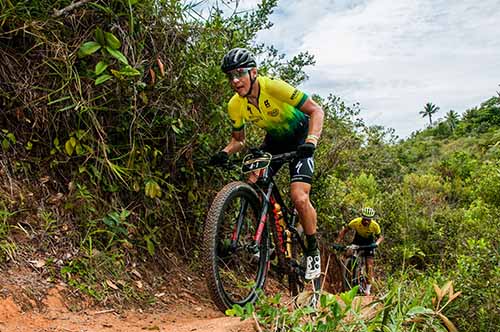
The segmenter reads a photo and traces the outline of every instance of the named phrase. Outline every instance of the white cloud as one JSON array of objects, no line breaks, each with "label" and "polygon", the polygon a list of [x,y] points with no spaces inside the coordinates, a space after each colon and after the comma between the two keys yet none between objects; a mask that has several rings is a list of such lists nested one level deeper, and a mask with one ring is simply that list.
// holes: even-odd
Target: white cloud
[{"label": "white cloud", "polygon": [[287,54],[295,54],[301,51],[308,51],[316,56],[316,66],[308,70],[311,79],[303,85],[303,89],[311,93],[318,93],[325,96],[332,92],[351,102],[360,101],[363,111],[362,115],[368,124],[378,124],[395,128],[399,136],[407,136],[413,131],[425,127],[426,121],[418,113],[429,100],[442,108],[437,117],[442,117],[450,108],[460,112],[477,105],[494,94],[500,81],[500,41],[498,37],[500,17],[500,0],[458,0],[453,2],[445,0],[404,0],[330,1],[324,0],[308,1],[291,0],[280,3],[271,18],[275,25],[272,29],[260,33],[258,39],[274,45]]}]

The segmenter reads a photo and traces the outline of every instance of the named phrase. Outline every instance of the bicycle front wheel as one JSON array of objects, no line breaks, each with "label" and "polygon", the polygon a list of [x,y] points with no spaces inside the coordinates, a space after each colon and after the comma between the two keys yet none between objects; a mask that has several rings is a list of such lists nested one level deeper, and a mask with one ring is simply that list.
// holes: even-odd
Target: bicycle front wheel
[{"label": "bicycle front wheel", "polygon": [[350,257],[345,260],[344,265],[342,270],[343,278],[343,289],[344,291],[348,291],[354,287],[357,283],[357,279],[355,276],[355,271],[357,268],[356,260],[354,258]]},{"label": "bicycle front wheel", "polygon": [[358,264],[357,265],[355,271],[356,284],[359,285],[358,293],[365,295],[366,294],[368,282],[367,273],[366,258],[364,257],[360,259],[363,260]]},{"label": "bicycle front wheel", "polygon": [[269,244],[268,227],[264,227],[259,245],[255,244],[254,237],[256,233],[261,211],[261,205],[258,195],[251,186],[243,182],[232,182],[224,187],[215,198],[208,213],[204,231],[203,248],[203,263],[209,291],[212,299],[220,310],[224,312],[235,304],[244,305],[249,302],[254,302],[257,298],[257,290],[264,286],[267,272],[269,256],[268,250]]}]

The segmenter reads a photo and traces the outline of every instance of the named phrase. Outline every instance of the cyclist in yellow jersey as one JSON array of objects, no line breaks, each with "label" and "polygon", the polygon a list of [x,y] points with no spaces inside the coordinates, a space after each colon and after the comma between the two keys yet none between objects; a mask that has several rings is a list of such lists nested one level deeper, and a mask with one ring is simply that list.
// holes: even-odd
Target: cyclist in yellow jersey
[{"label": "cyclist in yellow jersey", "polygon": [[[314,168],[313,154],[321,134],[324,114],[322,108],[303,92],[282,81],[262,76],[258,76],[257,65],[254,55],[244,48],[236,48],[231,50],[224,56],[221,67],[226,74],[232,89],[236,92],[229,102],[228,107],[228,112],[232,125],[232,135],[230,143],[211,158],[211,164],[226,164],[229,155],[241,150],[245,142],[245,126],[249,123],[253,123],[266,131],[266,136],[261,149],[272,154],[297,151],[298,157],[288,165],[291,177],[291,197],[298,214],[306,235],[307,253],[306,279],[316,279],[321,273],[320,257],[316,237],[316,230],[317,218],[316,212],[310,201],[309,196]],[[282,165],[274,163],[270,167],[272,172],[277,172]]]},{"label": "cyclist in yellow jersey", "polygon": [[[352,243],[365,246],[370,245],[376,247],[382,242],[384,238],[381,234],[381,230],[379,224],[374,220],[375,212],[373,208],[367,207],[362,209],[362,217],[356,218],[350,221],[339,233],[337,240],[340,243],[343,239],[346,233],[350,230],[355,230],[355,235]],[[370,293],[370,289],[373,282],[374,248],[372,249],[367,249],[363,250],[363,254],[366,258],[368,279],[369,283],[365,292],[368,296]]]}]

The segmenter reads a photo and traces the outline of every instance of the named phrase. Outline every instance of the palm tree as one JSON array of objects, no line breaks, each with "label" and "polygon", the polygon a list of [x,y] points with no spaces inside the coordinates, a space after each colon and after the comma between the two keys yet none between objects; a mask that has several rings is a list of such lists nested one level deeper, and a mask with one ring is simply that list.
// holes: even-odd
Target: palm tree
[{"label": "palm tree", "polygon": [[453,110],[450,110],[446,115],[445,119],[449,126],[452,132],[454,131],[458,123],[459,119],[458,113]]},{"label": "palm tree", "polygon": [[431,126],[432,124],[432,115],[436,113],[440,108],[430,102],[428,102],[425,106],[423,111],[420,111],[419,114],[421,114],[423,118],[428,117],[429,117],[429,121]]}]

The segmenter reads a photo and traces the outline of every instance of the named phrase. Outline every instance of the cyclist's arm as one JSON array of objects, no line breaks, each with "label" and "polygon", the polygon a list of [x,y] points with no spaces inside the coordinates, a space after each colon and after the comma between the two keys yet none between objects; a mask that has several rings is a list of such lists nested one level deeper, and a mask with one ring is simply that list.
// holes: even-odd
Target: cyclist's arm
[{"label": "cyclist's arm", "polygon": [[[304,93],[287,83],[281,80],[268,79],[264,79],[262,83],[265,83],[269,93],[278,99],[295,107],[310,117],[308,135],[313,135],[319,139],[322,131],[324,112],[320,106]],[[317,145],[317,139],[310,138],[305,141]]]},{"label": "cyclist's arm", "polygon": [[380,245],[380,243],[384,240],[384,236],[382,235],[380,235],[377,239],[375,243],[378,245],[376,246]]},{"label": "cyclist's arm", "polygon": [[[321,135],[323,123],[324,115],[324,111],[312,98],[308,97],[304,104],[299,108],[302,112],[310,116],[309,124],[309,128],[308,135],[316,136],[318,140]],[[307,138],[306,142],[314,143],[316,146],[318,142],[316,139],[312,138]]]},{"label": "cyclist's arm", "polygon": [[243,127],[241,130],[232,132],[232,137],[230,143],[222,150],[228,153],[229,155],[235,153],[239,151],[243,148],[245,141],[245,132]]},{"label": "cyclist's arm", "polygon": [[337,243],[341,243],[344,238],[344,237],[348,230],[349,232],[349,228],[348,226],[344,226],[340,232],[339,233],[336,241]]}]

